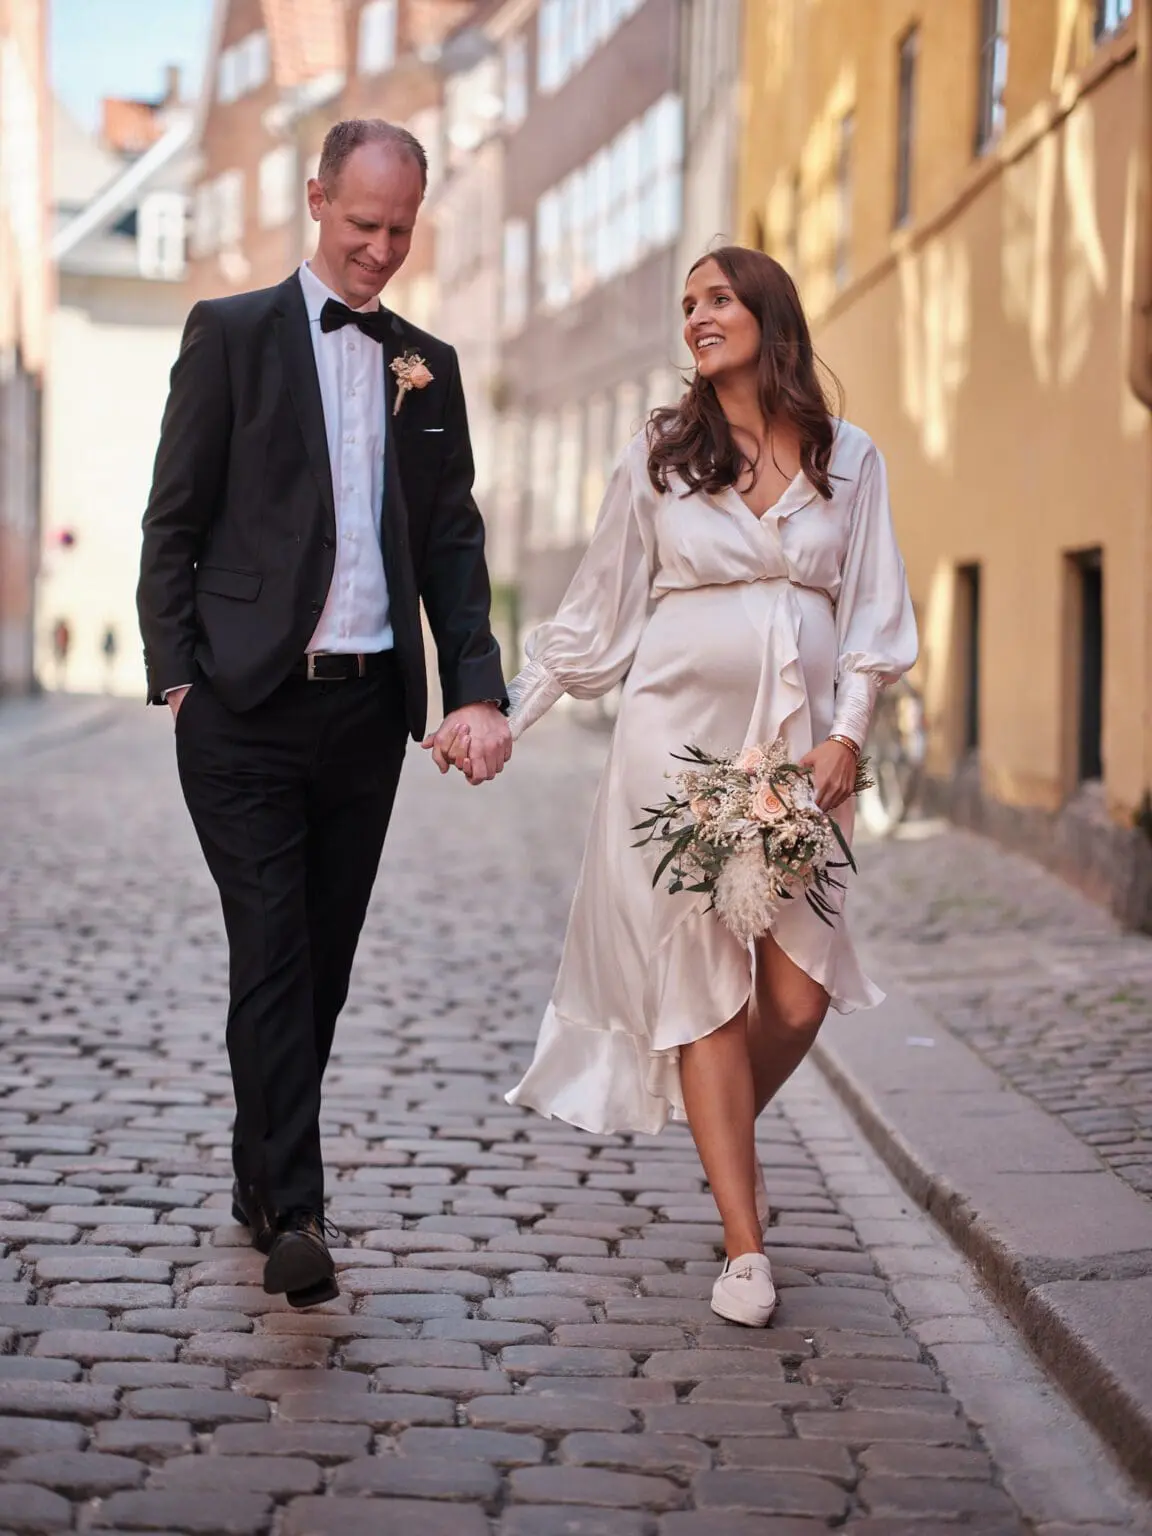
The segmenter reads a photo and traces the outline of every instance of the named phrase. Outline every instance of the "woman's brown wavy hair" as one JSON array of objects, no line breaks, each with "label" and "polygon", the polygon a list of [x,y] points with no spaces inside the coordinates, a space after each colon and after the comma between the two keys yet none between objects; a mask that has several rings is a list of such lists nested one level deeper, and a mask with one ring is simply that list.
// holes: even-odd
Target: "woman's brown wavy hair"
[{"label": "woman's brown wavy hair", "polygon": [[[700,258],[690,269],[688,277],[709,259],[716,262],[741,303],[754,315],[760,325],[761,343],[758,376],[760,404],[766,422],[784,419],[799,432],[801,466],[807,478],[825,500],[833,496],[829,468],[834,436],[831,408],[817,373],[817,360],[799,295],[792,278],[779,263],[762,252],[738,246],[724,246]],[[713,494],[736,484],[749,465],[737,446],[712,384],[696,373],[679,404],[654,410],[649,419],[649,476],[656,490],[668,491],[670,472],[675,472],[690,493],[701,489]]]}]

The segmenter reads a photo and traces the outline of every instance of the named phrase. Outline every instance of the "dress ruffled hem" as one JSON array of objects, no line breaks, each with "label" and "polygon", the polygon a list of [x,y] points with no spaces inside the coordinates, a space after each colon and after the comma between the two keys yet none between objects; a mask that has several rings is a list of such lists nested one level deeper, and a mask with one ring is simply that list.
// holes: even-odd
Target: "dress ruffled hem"
[{"label": "dress ruffled hem", "polygon": [[[660,1048],[622,1027],[581,1023],[564,1016],[550,1001],[543,1020],[531,1065],[517,1086],[504,1095],[507,1102],[595,1134],[658,1134],[670,1120],[686,1120],[679,1071],[679,1045]],[[830,994],[830,1008],[842,1015],[869,1009],[884,1000],[884,994],[863,973],[850,946],[852,977],[824,978],[816,966],[809,972]],[[703,1039],[734,1017],[747,998],[747,993],[737,1005],[683,1044]]]},{"label": "dress ruffled hem", "polygon": [[509,1104],[534,1110],[548,1119],[557,1118],[579,1129],[598,1134],[636,1133],[656,1135],[670,1119],[685,1118],[678,1071],[679,1049],[652,1050],[647,1043],[625,1029],[587,1025],[562,1017],[551,1002],[544,1016],[532,1064],[518,1085],[504,1096]]}]

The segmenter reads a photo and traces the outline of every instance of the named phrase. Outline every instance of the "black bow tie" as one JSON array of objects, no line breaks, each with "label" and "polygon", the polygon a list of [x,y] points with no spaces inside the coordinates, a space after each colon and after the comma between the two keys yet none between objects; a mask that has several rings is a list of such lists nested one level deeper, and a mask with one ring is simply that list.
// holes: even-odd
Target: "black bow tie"
[{"label": "black bow tie", "polygon": [[325,303],[320,314],[320,324],[322,332],[327,333],[352,323],[364,334],[378,343],[383,344],[389,326],[390,314],[381,307],[371,311],[356,311],[339,301],[329,298]]}]

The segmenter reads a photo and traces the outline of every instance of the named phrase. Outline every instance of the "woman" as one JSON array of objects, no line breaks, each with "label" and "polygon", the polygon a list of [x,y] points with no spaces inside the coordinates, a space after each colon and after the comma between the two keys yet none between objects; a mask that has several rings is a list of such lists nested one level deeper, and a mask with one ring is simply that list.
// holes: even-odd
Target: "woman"
[{"label": "woman", "polygon": [[[685,338],[695,359],[696,375],[678,407],[659,411],[626,449],[608,488],[593,539],[555,619],[529,636],[527,665],[510,687],[515,738],[565,693],[592,699],[625,680],[613,741],[597,797],[559,974],[531,1067],[507,1099],[594,1132],[657,1132],[670,1115],[686,1115],[721,1217],[728,1260],[713,1290],[713,1311],[731,1321],[762,1327],[776,1305],[770,1267],[762,1249],[768,1202],[754,1144],[754,1121],[809,1051],[829,1005],[841,1013],[875,1005],[883,996],[861,972],[843,917],[826,927],[802,899],[782,904],[771,934],[747,949],[707,910],[708,898],[651,885],[660,845],[634,849],[642,807],[660,802],[686,743],[721,754],[784,736],[794,759],[811,769],[817,801],[850,835],[855,771],[878,688],[913,665],[916,629],[890,517],[883,460],[864,432],[831,416],[818,382],[810,337],[795,286],[779,264],[758,252],[728,246],[695,264],[683,296]],[[466,767],[467,741],[459,738],[454,758]]]}]

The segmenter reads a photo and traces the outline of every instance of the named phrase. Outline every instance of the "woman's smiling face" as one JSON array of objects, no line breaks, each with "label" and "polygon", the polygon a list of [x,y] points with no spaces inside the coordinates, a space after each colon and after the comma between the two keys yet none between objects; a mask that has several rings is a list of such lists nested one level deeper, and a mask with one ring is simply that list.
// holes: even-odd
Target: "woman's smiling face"
[{"label": "woman's smiling face", "polygon": [[758,369],[761,346],[761,330],[757,318],[737,297],[730,282],[717,262],[711,258],[704,261],[689,274],[683,297],[684,335],[700,376],[714,384],[747,370],[755,374]]}]

